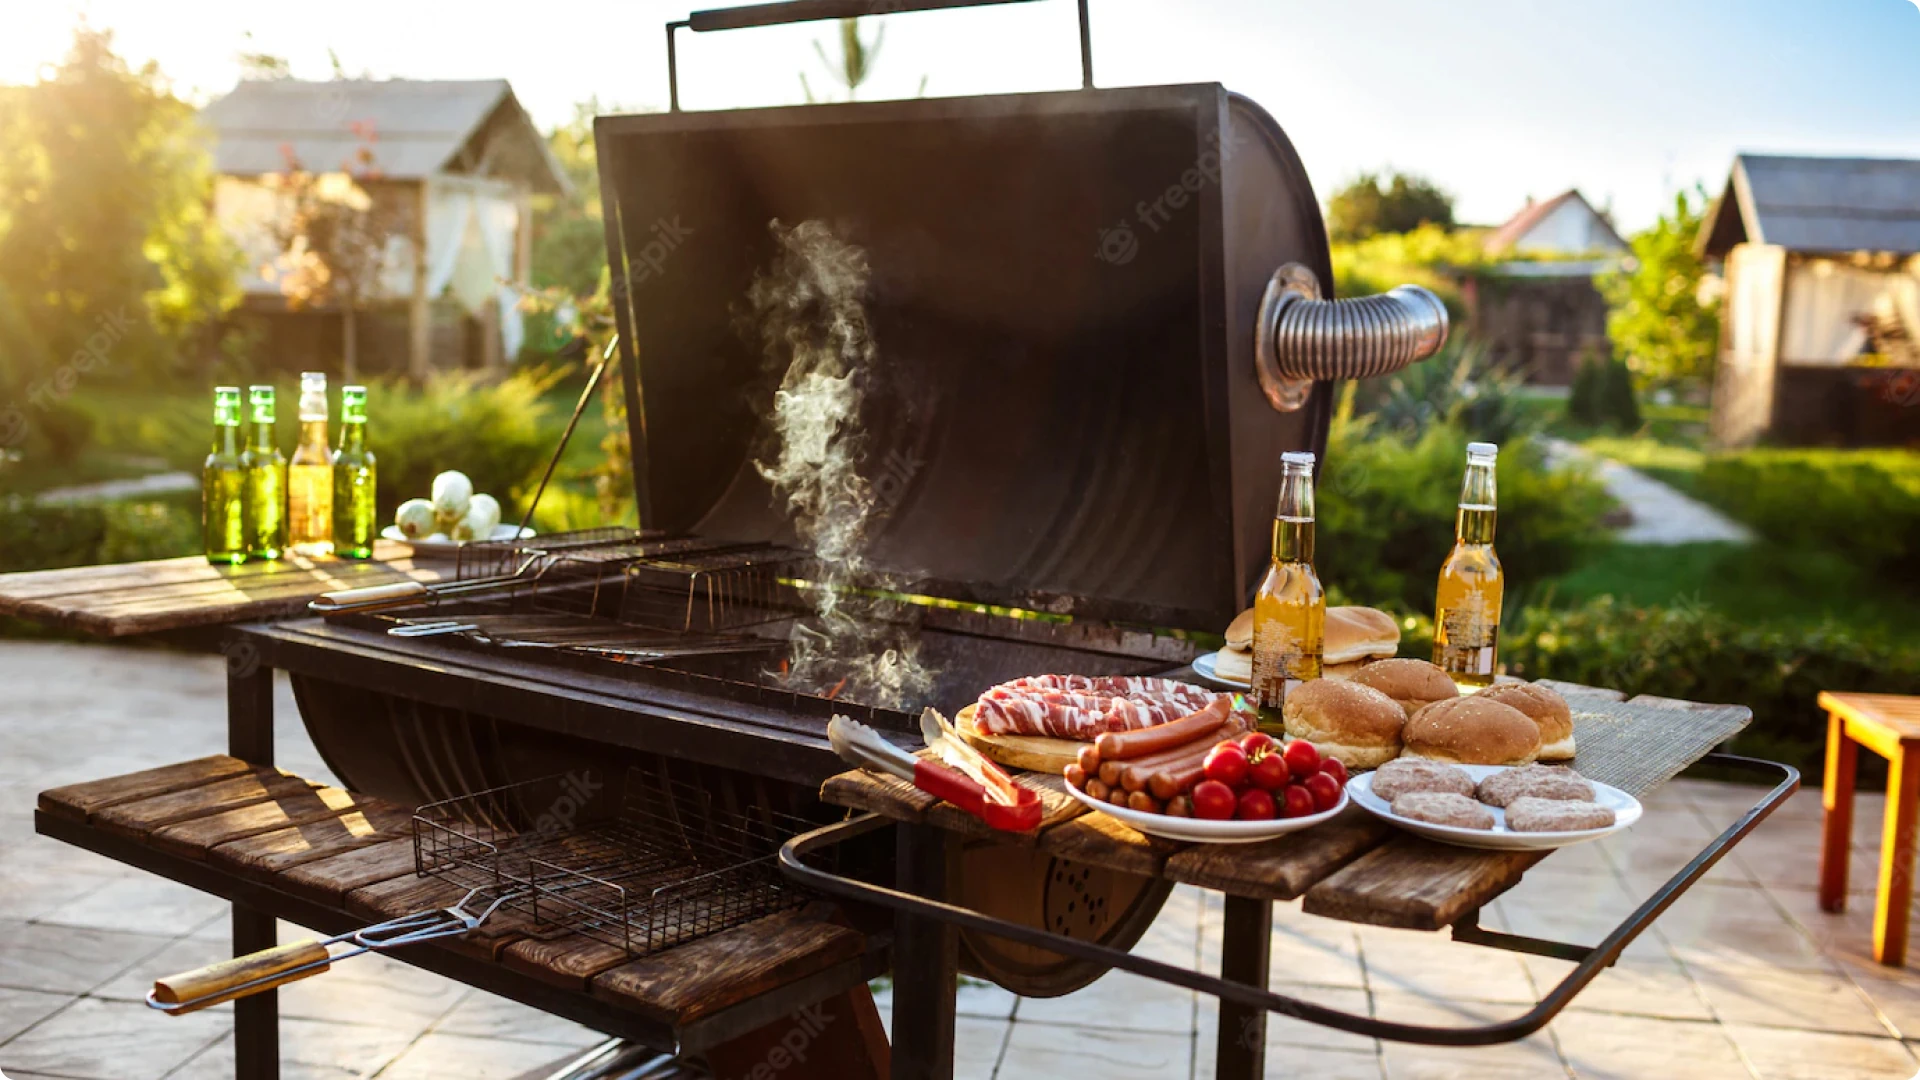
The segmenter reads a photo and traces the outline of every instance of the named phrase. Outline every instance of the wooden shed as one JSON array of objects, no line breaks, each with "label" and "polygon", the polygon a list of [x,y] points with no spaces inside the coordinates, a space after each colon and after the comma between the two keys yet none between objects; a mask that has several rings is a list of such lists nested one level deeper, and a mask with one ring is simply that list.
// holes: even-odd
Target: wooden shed
[{"label": "wooden shed", "polygon": [[1590,354],[1606,358],[1612,349],[1606,330],[1608,306],[1594,284],[1595,275],[1616,268],[1630,248],[1609,220],[1575,188],[1549,199],[1530,202],[1505,223],[1489,231],[1483,245],[1490,255],[1510,257],[1464,280],[1462,287],[1473,335],[1485,345],[1494,364],[1521,373],[1530,384],[1569,386],[1582,359]]},{"label": "wooden shed", "polygon": [[1743,154],[1736,157],[1728,182],[1708,210],[1698,245],[1703,257],[1721,264],[1726,284],[1721,336],[1713,386],[1712,435],[1721,446],[1746,446],[1762,440],[1786,445],[1909,445],[1920,439],[1920,260],[1920,160],[1800,157]]},{"label": "wooden shed", "polygon": [[302,308],[288,299],[270,268],[287,255],[275,224],[287,210],[279,179],[297,169],[363,193],[389,225],[369,311],[354,321],[360,369],[367,372],[404,371],[418,378],[436,369],[497,366],[517,353],[523,335],[515,288],[530,279],[532,195],[565,192],[569,183],[506,81],[342,80],[313,82],[284,79],[244,81],[201,113],[214,139],[215,215],[246,256],[243,314],[265,330],[265,353],[288,368],[340,369],[343,324],[337,305]]}]

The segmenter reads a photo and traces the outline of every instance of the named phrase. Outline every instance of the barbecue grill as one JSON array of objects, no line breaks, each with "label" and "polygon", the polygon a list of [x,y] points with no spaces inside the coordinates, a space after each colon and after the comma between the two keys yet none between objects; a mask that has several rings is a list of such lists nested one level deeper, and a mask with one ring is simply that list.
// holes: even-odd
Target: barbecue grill
[{"label": "barbecue grill", "polygon": [[[291,674],[304,722],[327,763],[352,789],[415,805],[458,799],[575,768],[675,773],[722,804],[828,821],[815,792],[837,766],[825,747],[825,720],[843,711],[912,746],[922,705],[954,713],[990,684],[1034,673],[1153,674],[1177,670],[1246,603],[1264,568],[1283,451],[1324,451],[1333,381],[1387,373],[1439,350],[1447,315],[1433,295],[1412,286],[1361,300],[1332,300],[1327,238],[1306,174],[1280,127],[1260,106],[1215,84],[1094,90],[1082,2],[1084,89],[1069,92],[691,113],[666,114],[598,117],[595,124],[640,530],[604,529],[464,548],[451,584],[391,592],[370,606],[315,605],[325,619],[285,624],[259,646]],[[1159,879],[1076,865],[1031,850],[993,845],[968,852],[963,904],[1122,949],[1144,932],[1171,887]],[[1025,995],[1065,994],[1106,968],[996,937],[962,935],[962,966]],[[963,4],[812,0],[702,13],[667,28],[706,31]],[[811,387],[799,365],[822,352],[840,411],[830,426],[795,432],[783,410]],[[502,674],[485,692],[447,672],[475,665]],[[606,712],[645,718],[622,728]]]}]

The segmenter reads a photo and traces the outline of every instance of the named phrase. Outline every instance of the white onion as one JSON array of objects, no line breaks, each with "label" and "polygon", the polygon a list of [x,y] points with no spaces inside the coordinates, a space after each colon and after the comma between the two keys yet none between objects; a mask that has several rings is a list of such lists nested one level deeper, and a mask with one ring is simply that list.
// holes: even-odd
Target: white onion
[{"label": "white onion", "polygon": [[488,539],[501,520],[501,507],[493,496],[483,493],[476,493],[472,497],[464,520],[472,524],[477,538]]},{"label": "white onion", "polygon": [[436,515],[433,505],[426,500],[416,498],[404,502],[397,508],[395,522],[396,526],[407,539],[414,540],[423,538],[434,532],[436,527]]},{"label": "white onion", "polygon": [[457,471],[447,471],[439,474],[433,480],[431,489],[432,503],[437,514],[458,520],[465,517],[473,494],[473,485],[466,475]]}]

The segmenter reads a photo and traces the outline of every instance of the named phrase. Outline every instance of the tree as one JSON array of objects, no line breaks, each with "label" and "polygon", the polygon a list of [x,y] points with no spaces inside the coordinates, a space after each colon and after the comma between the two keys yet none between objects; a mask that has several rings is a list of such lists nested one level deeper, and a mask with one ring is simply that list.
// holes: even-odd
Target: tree
[{"label": "tree", "polygon": [[596,98],[576,104],[572,120],[555,128],[548,136],[548,146],[571,183],[571,193],[536,196],[533,203],[532,284],[541,289],[558,287],[571,296],[591,295],[606,269],[606,240],[599,196],[599,180],[593,130],[593,118],[603,110]]},{"label": "tree", "polygon": [[1642,381],[1663,382],[1710,375],[1719,336],[1719,300],[1701,298],[1705,267],[1694,249],[1708,200],[1704,190],[1676,192],[1672,213],[1662,215],[1656,224],[1631,239],[1632,258],[1619,270],[1598,276],[1595,283],[1609,304],[1608,332],[1616,356],[1623,358]]},{"label": "tree", "polygon": [[0,89],[0,320],[9,330],[0,347],[0,393],[42,404],[48,384],[62,395],[85,373],[101,365],[125,377],[130,368],[174,366],[238,299],[238,254],[209,215],[210,167],[193,108],[173,95],[153,63],[134,70],[112,50],[111,34],[80,24],[65,59],[33,85]]},{"label": "tree", "polygon": [[1383,233],[1405,233],[1428,223],[1449,229],[1454,223],[1452,198],[1432,182],[1414,175],[1396,172],[1387,179],[1372,173],[1363,173],[1332,196],[1328,206],[1328,225],[1334,240],[1356,240]]},{"label": "tree", "polygon": [[340,172],[313,173],[286,147],[287,172],[263,177],[262,183],[279,192],[283,210],[271,229],[281,254],[261,270],[263,276],[275,281],[292,308],[338,307],[343,321],[343,369],[347,381],[358,379],[357,334],[359,312],[378,297],[392,238],[410,235],[411,216],[403,208],[411,201],[399,196],[384,198],[373,147],[378,135],[367,122],[356,121],[348,124],[361,141],[352,157],[340,164]]}]

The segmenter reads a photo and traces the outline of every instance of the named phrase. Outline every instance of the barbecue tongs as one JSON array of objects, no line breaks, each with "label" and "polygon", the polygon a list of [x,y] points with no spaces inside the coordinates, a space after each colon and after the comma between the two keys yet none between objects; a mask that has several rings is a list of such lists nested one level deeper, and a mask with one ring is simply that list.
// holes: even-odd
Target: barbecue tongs
[{"label": "barbecue tongs", "polygon": [[837,754],[851,765],[870,771],[891,775],[956,806],[1000,831],[1027,831],[1037,827],[1043,815],[1038,793],[1014,784],[1000,768],[955,737],[946,737],[945,720],[929,709],[930,716],[923,719],[923,727],[932,726],[941,737],[929,736],[929,746],[946,759],[961,758],[958,766],[918,757],[886,741],[876,730],[842,715],[834,715],[828,723],[828,740]]},{"label": "barbecue tongs", "polygon": [[[439,910],[417,912],[326,939],[294,942],[208,965],[194,970],[157,979],[145,999],[150,1007],[176,1016],[260,992],[327,971],[332,963],[373,951],[384,951],[425,941],[461,935],[476,928],[524,890],[506,890],[489,901],[486,894],[500,891],[497,886],[472,889],[458,904]],[[336,954],[329,947],[345,943],[349,948]]]}]

